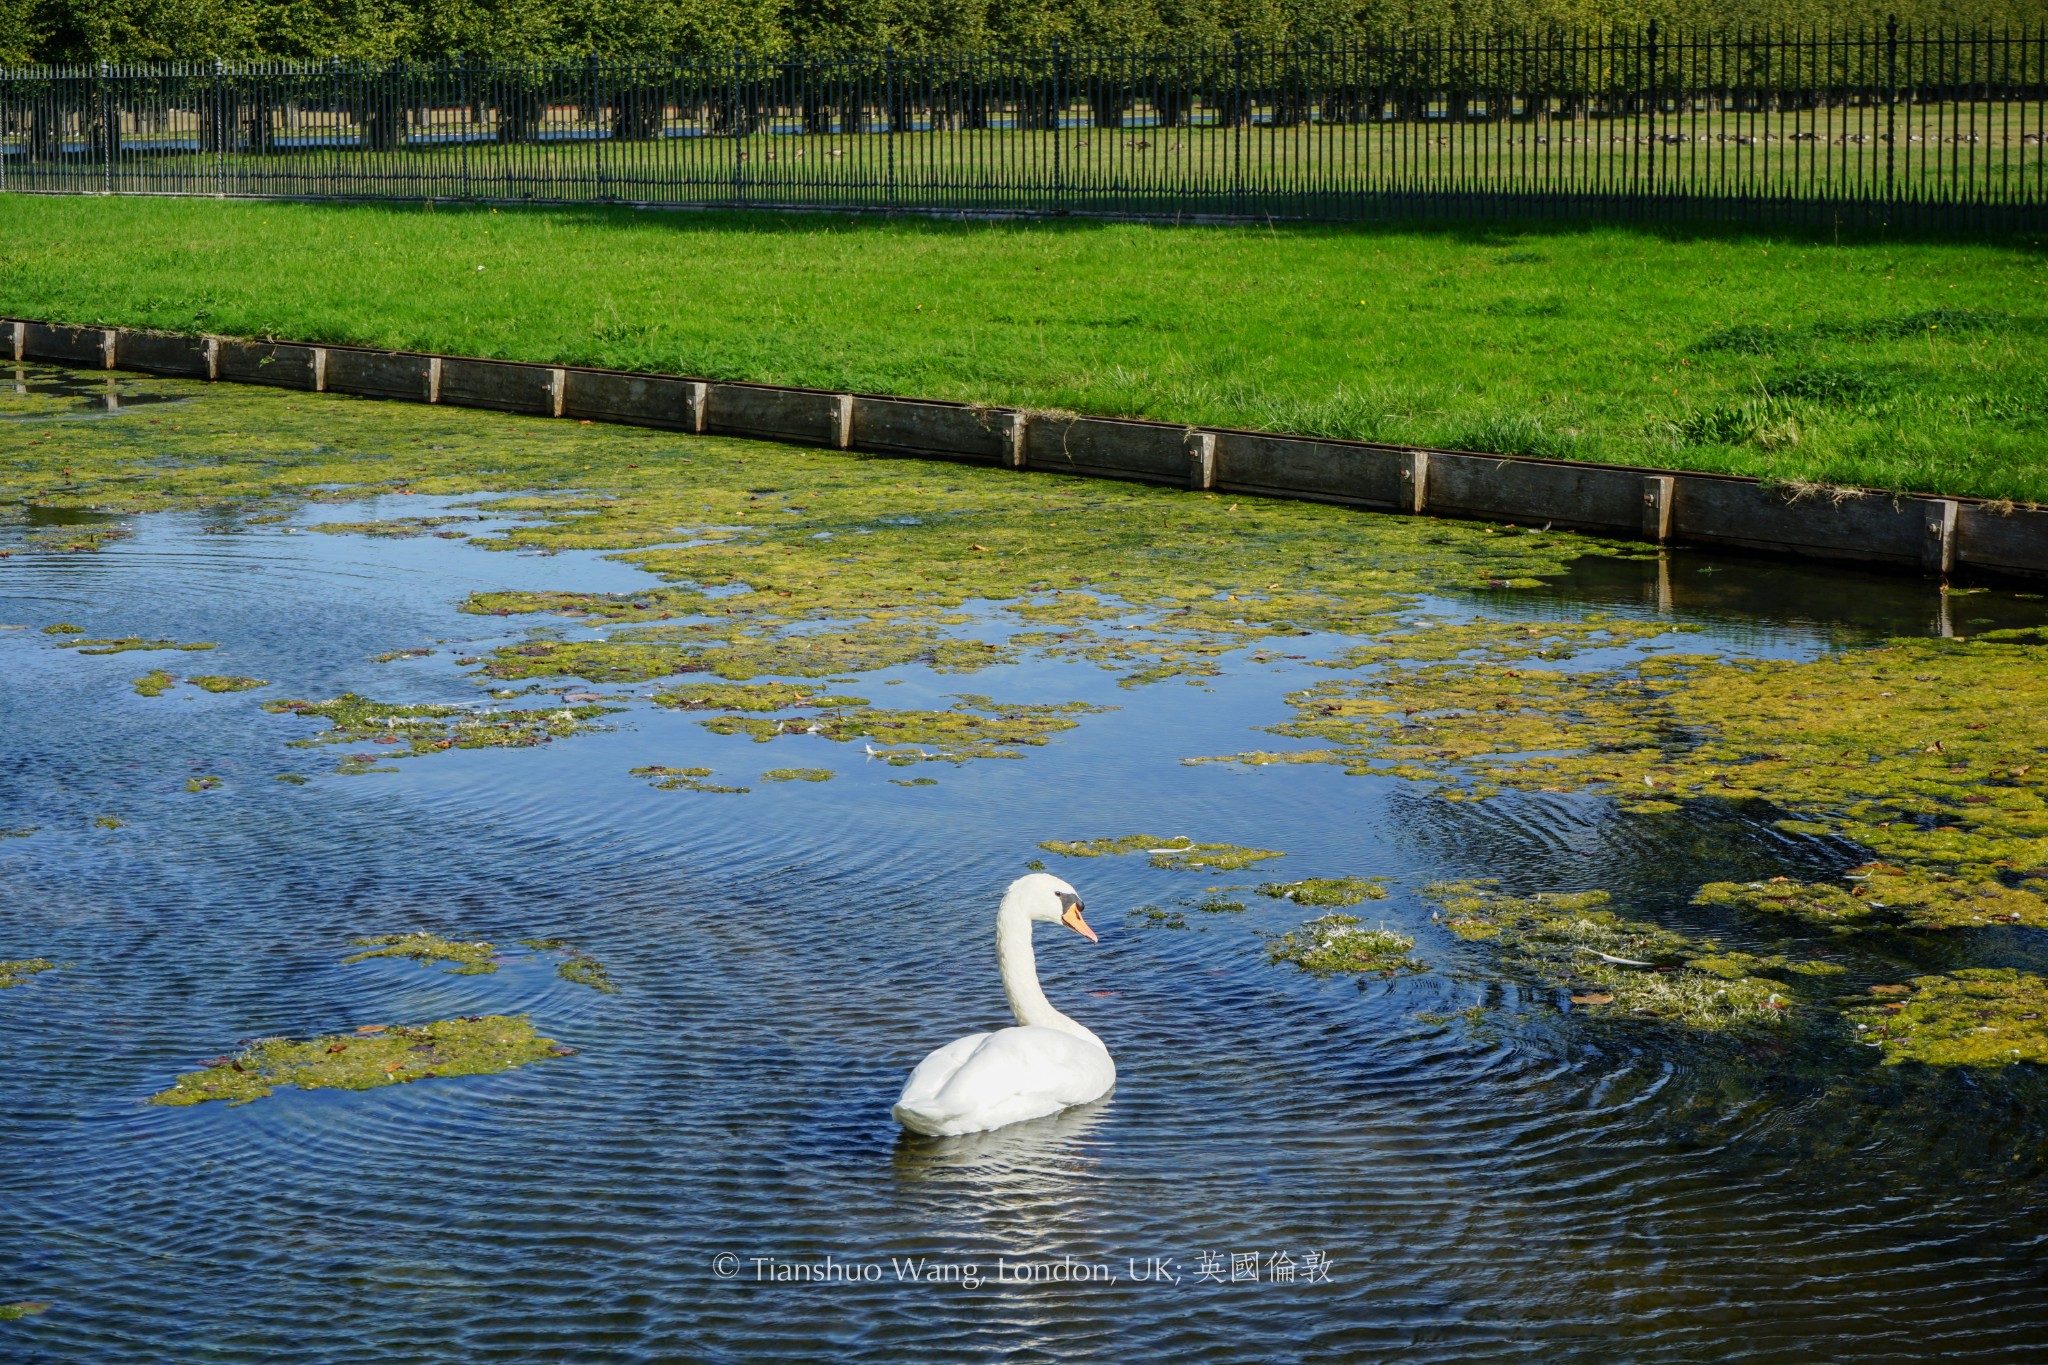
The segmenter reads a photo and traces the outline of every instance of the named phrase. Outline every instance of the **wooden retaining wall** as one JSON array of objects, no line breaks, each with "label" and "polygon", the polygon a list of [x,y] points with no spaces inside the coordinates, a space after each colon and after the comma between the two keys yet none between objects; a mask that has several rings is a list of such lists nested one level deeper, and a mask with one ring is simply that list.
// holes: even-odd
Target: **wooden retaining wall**
[{"label": "wooden retaining wall", "polygon": [[2048,511],[1977,500],[1840,489],[1798,495],[1748,478],[982,407],[955,403],[425,354],[0,320],[0,355],[27,360],[637,425],[1076,475],[1128,479],[1226,493],[1314,500],[1389,512],[1561,526],[1607,535],[1862,563],[1940,576],[2048,577]]}]

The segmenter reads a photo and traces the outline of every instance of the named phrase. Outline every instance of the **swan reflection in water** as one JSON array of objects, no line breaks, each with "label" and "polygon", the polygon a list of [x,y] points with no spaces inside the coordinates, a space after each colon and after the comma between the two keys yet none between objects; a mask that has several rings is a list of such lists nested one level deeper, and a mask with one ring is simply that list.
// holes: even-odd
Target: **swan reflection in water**
[{"label": "swan reflection in water", "polygon": [[1014,1212],[1039,1199],[1050,1205],[1071,1203],[1076,1193],[1076,1178],[1092,1172],[1097,1163],[1089,1151],[1088,1136],[1105,1121],[1115,1097],[1109,1096],[1044,1117],[961,1136],[931,1138],[899,1133],[892,1165],[898,1185],[959,1183],[988,1196],[989,1205]]}]

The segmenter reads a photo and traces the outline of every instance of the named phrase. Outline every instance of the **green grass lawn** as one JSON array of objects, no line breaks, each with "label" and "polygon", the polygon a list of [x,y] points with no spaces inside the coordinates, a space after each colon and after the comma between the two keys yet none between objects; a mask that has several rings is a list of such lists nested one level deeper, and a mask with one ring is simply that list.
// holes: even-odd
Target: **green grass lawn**
[{"label": "green grass lawn", "polygon": [[955,223],[816,215],[646,213],[600,208],[505,210],[0,195],[0,312],[33,318],[275,336],[958,399],[1350,437],[2048,502],[2048,241],[1832,240],[1619,228],[1173,227],[1083,222]]}]

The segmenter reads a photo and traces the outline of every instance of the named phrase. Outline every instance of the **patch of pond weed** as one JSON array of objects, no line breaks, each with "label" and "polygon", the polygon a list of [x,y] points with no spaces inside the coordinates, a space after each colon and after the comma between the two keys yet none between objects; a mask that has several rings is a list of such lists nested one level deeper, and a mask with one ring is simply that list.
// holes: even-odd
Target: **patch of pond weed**
[{"label": "patch of pond weed", "polygon": [[379,958],[402,958],[425,964],[440,962],[453,963],[448,974],[477,975],[494,973],[498,966],[494,946],[486,941],[460,941],[447,939],[423,930],[407,933],[360,937],[352,940],[353,945],[366,949],[343,959],[344,966]]},{"label": "patch of pond weed", "polygon": [[132,636],[106,639],[65,639],[58,641],[58,647],[75,650],[84,655],[108,655],[127,652],[171,650],[186,651],[204,651],[218,648],[217,644],[210,642],[182,643],[165,639],[152,640]]},{"label": "patch of pond weed", "polygon": [[261,688],[269,685],[268,681],[242,675],[191,675],[185,681],[210,693],[229,693]]},{"label": "patch of pond weed", "polygon": [[36,975],[55,969],[55,963],[43,958],[0,960],[0,989],[6,989],[21,985]]},{"label": "patch of pond weed", "polygon": [[1414,946],[1414,939],[1383,927],[1368,928],[1355,916],[1333,912],[1302,924],[1299,928],[1283,934],[1262,934],[1269,963],[1287,962],[1315,976],[1376,973],[1389,976],[1402,972],[1426,971],[1425,965],[1408,955]]},{"label": "patch of pond weed", "polygon": [[1886,1064],[1918,1063],[1933,1066],[1998,1067],[2018,1063],[2048,1064],[2048,980],[2008,968],[1959,969],[1949,974],[1919,976],[1903,987],[1873,987],[1870,998],[1845,1012],[1859,1042],[1879,1048]]},{"label": "patch of pond weed", "polygon": [[724,714],[698,722],[705,728],[722,735],[745,734],[762,743],[786,735],[815,735],[837,743],[866,740],[866,756],[897,766],[936,761],[962,763],[975,759],[1021,757],[1020,748],[1046,745],[1052,735],[1078,726],[1076,716],[1101,713],[1110,709],[1083,703],[1004,704],[983,696],[965,694],[948,710],[930,710],[848,707],[818,710],[793,719]]},{"label": "patch of pond weed", "polygon": [[709,783],[702,780],[713,775],[714,769],[707,767],[675,767],[660,765],[649,765],[631,769],[629,774],[651,779],[649,785],[658,790],[671,791],[684,790],[714,793],[745,794],[749,788]]},{"label": "patch of pond weed", "polygon": [[1603,890],[1510,897],[1485,880],[1431,883],[1423,893],[1443,906],[1447,927],[1464,939],[1489,943],[1508,970],[1569,994],[1572,1002],[1599,1017],[1634,1020],[1708,1032],[1783,1030],[1803,1001],[1791,985],[1764,975],[1788,969],[1785,959],[1726,952],[1714,940],[1694,938],[1649,922],[1624,919],[1607,908],[1612,898]]},{"label": "patch of pond weed", "polygon": [[237,1105],[270,1095],[277,1088],[364,1090],[436,1077],[495,1074],[577,1051],[538,1034],[525,1016],[484,1015],[437,1021],[413,1026],[367,1025],[350,1034],[322,1036],[300,1041],[283,1038],[263,1038],[236,1055],[215,1058],[199,1070],[179,1075],[172,1086],[150,1097],[150,1104],[188,1106],[219,1099]]},{"label": "patch of pond weed", "polygon": [[1370,899],[1385,899],[1387,892],[1382,880],[1377,878],[1343,877],[1339,878],[1311,878],[1285,883],[1264,883],[1256,888],[1257,894],[1276,899],[1285,899],[1304,906],[1331,907],[1349,907]]},{"label": "patch of pond weed", "polygon": [[485,709],[456,704],[397,704],[380,702],[351,693],[325,701],[282,700],[265,703],[266,711],[328,720],[330,729],[292,743],[293,747],[308,748],[365,743],[383,746],[380,750],[349,756],[337,771],[345,773],[376,771],[371,765],[383,760],[461,749],[532,747],[597,728],[596,718],[620,709],[596,704],[537,709]]},{"label": "patch of pond weed", "polygon": [[610,977],[607,968],[594,957],[573,947],[569,941],[557,938],[532,938],[519,940],[520,944],[537,952],[545,952],[559,954],[562,960],[557,964],[557,975],[573,983],[586,986],[605,994],[617,994],[617,987]]},{"label": "patch of pond weed", "polygon": [[1137,834],[1080,841],[1053,840],[1041,842],[1039,847],[1064,857],[1090,858],[1145,853],[1153,867],[1167,869],[1233,871],[1284,855],[1279,851],[1259,849],[1218,842],[1196,842],[1185,836],[1166,838]]}]

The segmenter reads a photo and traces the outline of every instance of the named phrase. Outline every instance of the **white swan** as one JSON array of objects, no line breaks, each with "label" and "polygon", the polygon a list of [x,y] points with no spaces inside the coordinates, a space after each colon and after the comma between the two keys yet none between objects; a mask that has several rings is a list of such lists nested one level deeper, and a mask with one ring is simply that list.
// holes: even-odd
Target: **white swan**
[{"label": "white swan", "polygon": [[929,1054],[912,1073],[891,1113],[909,1131],[935,1137],[986,1131],[1049,1115],[1099,1098],[1113,1088],[1116,1068],[1105,1046],[1092,1032],[1053,1008],[1039,987],[1032,944],[1033,921],[1060,923],[1094,942],[1098,938],[1083,917],[1083,902],[1070,885],[1047,873],[1033,873],[1014,881],[1006,891],[997,914],[997,960],[1005,992],[1019,1026],[966,1036]]}]

